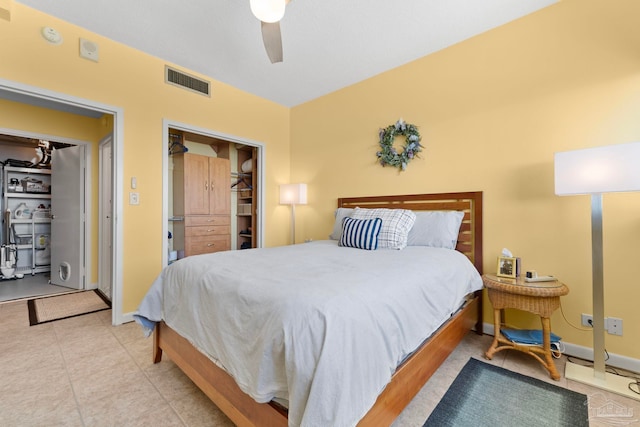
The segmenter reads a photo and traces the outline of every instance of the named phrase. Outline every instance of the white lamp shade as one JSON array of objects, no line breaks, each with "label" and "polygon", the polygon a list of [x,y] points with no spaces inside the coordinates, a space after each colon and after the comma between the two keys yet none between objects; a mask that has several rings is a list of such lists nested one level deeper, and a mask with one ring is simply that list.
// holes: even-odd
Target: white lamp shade
[{"label": "white lamp shade", "polygon": [[285,12],[286,0],[250,0],[250,7],[253,14],[261,21],[268,23],[272,23],[280,21],[283,17]]},{"label": "white lamp shade", "polygon": [[555,153],[555,194],[562,195],[592,194],[614,192],[640,191],[640,142],[629,143]]},{"label": "white lamp shade", "polygon": [[307,184],[284,184],[280,186],[280,204],[298,204],[302,205],[307,204]]}]

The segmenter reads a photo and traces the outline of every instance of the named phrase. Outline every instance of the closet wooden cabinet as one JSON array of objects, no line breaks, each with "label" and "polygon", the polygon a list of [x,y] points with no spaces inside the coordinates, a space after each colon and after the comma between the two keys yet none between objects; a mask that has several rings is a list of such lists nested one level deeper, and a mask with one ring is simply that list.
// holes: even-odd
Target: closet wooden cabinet
[{"label": "closet wooden cabinet", "polygon": [[174,154],[173,188],[173,216],[185,217],[182,225],[174,224],[174,246],[185,248],[185,256],[221,251],[230,250],[231,199],[230,194],[230,159],[219,158],[187,153]]}]

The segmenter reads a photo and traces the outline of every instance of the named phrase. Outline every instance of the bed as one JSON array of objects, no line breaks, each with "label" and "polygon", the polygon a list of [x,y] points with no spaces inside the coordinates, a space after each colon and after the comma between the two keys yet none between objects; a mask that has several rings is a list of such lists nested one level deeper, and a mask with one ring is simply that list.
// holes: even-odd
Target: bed
[{"label": "bed", "polygon": [[[387,309],[386,301],[398,299],[409,305],[421,296],[403,285],[427,274],[416,260],[425,259],[424,251],[432,251],[435,260],[423,263],[444,263],[440,256],[463,258],[476,275],[482,272],[482,192],[457,193],[343,198],[338,200],[338,210],[363,209],[390,209],[415,212],[432,211],[460,211],[462,220],[454,244],[456,251],[411,246],[399,251],[352,251],[348,262],[341,263],[335,252],[347,249],[330,240],[300,245],[294,250],[313,262],[303,268],[312,273],[302,277],[293,247],[273,248],[252,250],[248,256],[260,255],[267,265],[275,259],[291,259],[293,267],[282,266],[276,278],[266,275],[260,281],[246,268],[246,274],[238,274],[238,267],[229,271],[216,271],[216,277],[225,279],[223,284],[216,285],[216,294],[209,300],[212,290],[204,286],[190,286],[199,277],[209,276],[210,259],[206,256],[193,257],[188,268],[167,268],[152,287],[163,291],[147,294],[141,305],[141,318],[156,322],[154,330],[154,363],[160,362],[163,352],[238,426],[322,425],[317,420],[335,408],[336,417],[348,425],[374,426],[390,425],[472,327],[482,334],[481,290],[475,287],[473,292],[447,297],[457,307],[453,310],[446,309],[440,314],[445,320],[426,332],[426,337],[415,343],[423,323],[409,321],[404,309],[390,312],[388,320],[381,320]],[[394,284],[398,289],[376,283],[368,278],[350,277],[350,269],[363,270],[359,262],[368,269],[384,263],[384,257],[413,265],[410,276]],[[348,283],[356,289],[366,284],[368,293],[343,295],[319,275],[326,270],[325,257],[337,274],[349,278]],[[317,306],[328,307],[328,311],[349,314],[339,315],[341,321],[353,322],[353,335],[335,338],[334,324],[342,325],[338,329],[352,330],[351,323],[340,324],[326,313],[314,311]],[[320,331],[321,341],[294,333],[296,325],[306,324],[315,331]],[[231,349],[248,354],[247,358],[257,355],[258,365],[243,365]],[[342,344],[354,350],[345,351],[338,363],[329,350]],[[284,315],[266,308],[275,303],[296,309]],[[153,303],[165,304],[162,313],[151,314],[145,307]],[[226,315],[234,317],[226,327],[204,326],[205,322],[217,325]],[[267,318],[256,323],[248,314],[265,310]],[[377,324],[374,332],[358,333],[360,324]],[[349,381],[334,389],[330,389],[329,381],[347,377]],[[352,406],[360,409],[354,422],[352,414],[343,415],[342,411]],[[280,377],[287,377],[285,396],[279,396]],[[228,253],[224,265],[233,265],[234,259],[245,255]],[[289,358],[289,353],[312,353],[305,359]],[[272,396],[259,392],[264,382],[274,391]],[[315,364],[306,370],[298,360],[313,360]],[[263,283],[275,281],[276,287],[268,288],[260,295]],[[379,295],[388,292],[381,303],[366,295]],[[445,284],[450,276],[435,276],[434,281]],[[167,285],[173,275],[183,281],[177,285]],[[338,305],[353,302],[354,310],[345,310]],[[263,310],[251,305],[264,297]],[[279,335],[268,339],[272,323]],[[223,296],[232,293],[232,303],[223,302]],[[226,340],[234,344],[228,349],[218,343]],[[292,327],[281,323],[281,318],[291,319]],[[251,284],[245,284],[236,276],[245,276]],[[371,270],[371,274],[384,276],[385,272]],[[387,373],[384,367],[393,361],[392,369]],[[396,333],[393,329],[396,318],[400,327]],[[378,368],[378,359],[384,359],[383,369]],[[210,351],[209,341],[219,345]],[[353,398],[354,402],[343,403],[346,397]],[[366,347],[365,356],[356,353]],[[248,331],[243,338],[237,331]],[[339,394],[347,386],[350,391]],[[390,335],[392,344],[386,341]]]}]

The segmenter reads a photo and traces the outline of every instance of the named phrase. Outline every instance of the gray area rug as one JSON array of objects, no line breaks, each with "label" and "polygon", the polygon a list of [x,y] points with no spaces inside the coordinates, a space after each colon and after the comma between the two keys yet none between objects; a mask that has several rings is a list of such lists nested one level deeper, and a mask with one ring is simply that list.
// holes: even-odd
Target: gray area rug
[{"label": "gray area rug", "polygon": [[501,368],[472,358],[465,365],[425,423],[424,427],[467,426],[489,426],[493,427],[504,426],[533,427],[548,426],[587,427],[589,423],[587,396],[546,382]]}]

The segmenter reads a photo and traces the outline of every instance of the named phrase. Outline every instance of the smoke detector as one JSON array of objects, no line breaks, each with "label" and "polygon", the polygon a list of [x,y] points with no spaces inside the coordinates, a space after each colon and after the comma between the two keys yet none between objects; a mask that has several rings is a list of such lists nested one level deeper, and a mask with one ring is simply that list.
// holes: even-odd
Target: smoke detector
[{"label": "smoke detector", "polygon": [[49,43],[53,44],[58,45],[62,43],[63,39],[61,35],[58,31],[51,27],[43,27],[41,33],[44,39],[48,41]]}]

